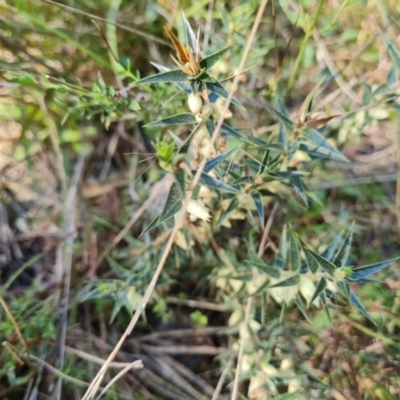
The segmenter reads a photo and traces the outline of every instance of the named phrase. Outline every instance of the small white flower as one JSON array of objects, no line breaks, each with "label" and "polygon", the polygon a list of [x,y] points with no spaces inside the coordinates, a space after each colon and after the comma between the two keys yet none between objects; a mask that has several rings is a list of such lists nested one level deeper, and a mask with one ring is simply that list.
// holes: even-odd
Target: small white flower
[{"label": "small white flower", "polygon": [[211,217],[207,208],[197,200],[190,200],[188,204],[186,205],[186,209],[188,213],[206,222],[209,222]]}]

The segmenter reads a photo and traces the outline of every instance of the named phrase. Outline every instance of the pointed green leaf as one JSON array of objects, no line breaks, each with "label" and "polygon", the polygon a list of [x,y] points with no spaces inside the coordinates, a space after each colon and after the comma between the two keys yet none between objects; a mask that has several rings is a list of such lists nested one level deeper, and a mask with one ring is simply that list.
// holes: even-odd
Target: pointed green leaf
[{"label": "pointed green leaf", "polygon": [[329,307],[326,299],[325,292],[322,292],[320,296],[321,301],[323,305],[325,312],[330,323],[332,324],[332,319],[329,311]]},{"label": "pointed green leaf", "polygon": [[290,244],[289,251],[290,267],[292,271],[296,271],[300,269],[301,263],[300,254],[297,245],[295,237],[292,226],[290,224],[289,226],[289,236]]},{"label": "pointed green leaf", "polygon": [[310,325],[312,324],[312,322],[307,313],[307,310],[303,302],[303,298],[302,300],[301,296],[297,295],[295,299],[295,302],[300,311],[303,315],[306,320],[307,320]]},{"label": "pointed green leaf", "polygon": [[284,268],[286,263],[288,246],[287,245],[287,229],[286,225],[284,225],[279,246],[278,253],[274,260],[273,265],[275,268],[282,269]]},{"label": "pointed green leaf", "polygon": [[268,289],[271,289],[275,287],[279,287],[294,286],[298,285],[300,282],[300,275],[294,275],[289,278],[285,279],[284,280],[277,283],[274,284],[276,285],[269,286]]},{"label": "pointed green leaf", "polygon": [[351,301],[358,309],[364,316],[376,325],[377,325],[376,323],[365,309],[353,291],[351,291],[350,294]]},{"label": "pointed green leaf", "polygon": [[213,189],[221,190],[227,192],[236,194],[241,192],[238,191],[238,190],[227,184],[208,175],[204,173],[202,173],[200,179],[200,183],[203,185]]},{"label": "pointed green leaf", "polygon": [[286,129],[285,128],[283,124],[279,124],[278,139],[278,144],[280,144],[283,148],[286,154],[288,151],[289,138],[288,135],[288,130]]},{"label": "pointed green leaf", "polygon": [[294,127],[293,123],[289,118],[279,111],[278,111],[273,107],[267,103],[265,102],[264,101],[264,105],[271,114],[276,117],[282,126],[285,130],[287,134],[292,132]]},{"label": "pointed green leaf", "polygon": [[392,58],[394,65],[394,66],[398,69],[396,70],[400,72],[400,56],[396,49],[395,48],[387,39],[383,34],[384,33],[380,32],[382,39],[383,40],[391,58]]},{"label": "pointed green leaf", "polygon": [[318,269],[318,263],[313,256],[311,250],[310,251],[304,242],[303,242],[301,238],[297,235],[298,239],[299,239],[300,243],[305,255],[307,265],[309,269],[312,273],[315,273]]},{"label": "pointed green leaf", "polygon": [[344,267],[347,263],[348,257],[350,253],[352,241],[353,232],[354,228],[354,222],[351,227],[348,231],[344,240],[341,245],[337,254],[336,255],[333,260],[333,265],[334,263],[336,267]]},{"label": "pointed green leaf", "polygon": [[305,195],[303,184],[301,179],[297,176],[293,176],[289,182],[294,189],[295,190],[291,192],[294,194],[289,200],[295,201],[301,208],[306,209],[308,208],[308,201],[306,193]]},{"label": "pointed green leaf", "polygon": [[247,140],[242,136],[240,135],[238,131],[224,124],[221,127],[221,135],[225,133],[226,134],[236,137],[242,140]]},{"label": "pointed green leaf", "polygon": [[185,197],[186,189],[185,174],[184,170],[180,169],[179,171],[174,174],[174,178],[180,193],[180,197],[183,198]]},{"label": "pointed green leaf", "polygon": [[183,141],[176,135],[171,131],[169,129],[168,132],[171,137],[174,141],[176,145],[176,146],[181,147],[183,143]]},{"label": "pointed green leaf", "polygon": [[327,283],[325,279],[323,278],[321,278],[318,284],[311,300],[310,303],[311,305],[315,300],[315,299],[321,295],[324,291],[327,286]]},{"label": "pointed green leaf", "polygon": [[178,69],[179,70],[173,70],[165,72],[162,72],[158,74],[147,77],[135,82],[135,84],[140,84],[163,83],[172,83],[184,81],[188,80],[190,78],[184,72]]},{"label": "pointed green leaf", "polygon": [[203,120],[194,127],[189,135],[183,142],[178,151],[179,154],[183,154],[186,153],[189,147],[193,137],[199,130],[203,125],[204,124],[204,120]]},{"label": "pointed green leaf", "polygon": [[391,259],[385,261],[373,264],[360,267],[356,268],[354,268],[352,274],[348,280],[352,282],[356,282],[379,271],[388,266],[392,263],[400,259],[399,258],[399,257]]},{"label": "pointed green leaf", "polygon": [[235,151],[237,149],[233,149],[219,155],[216,157],[212,159],[207,162],[204,168],[204,172],[206,172],[206,173],[210,171],[214,168],[221,162]]},{"label": "pointed green leaf", "polygon": [[346,157],[338,150],[334,147],[315,129],[307,129],[304,133],[302,138],[298,140],[304,140],[304,138],[316,145],[316,147],[312,148],[314,152],[316,150],[318,151],[325,150],[319,154],[326,154],[326,158],[342,161],[348,161]]},{"label": "pointed green leaf", "polygon": [[247,264],[248,264],[256,268],[260,271],[276,279],[279,279],[280,275],[280,271],[277,269],[273,267],[271,267],[261,262],[246,260],[245,260]]},{"label": "pointed green leaf", "polygon": [[284,150],[284,146],[280,143],[273,142],[269,141],[268,142],[258,138],[254,137],[250,137],[249,142],[251,142],[255,144],[258,148],[264,149],[275,150],[281,152],[285,151]]},{"label": "pointed green leaf", "polygon": [[245,186],[249,184],[254,184],[254,178],[251,176],[244,176],[240,178],[239,178],[232,183],[232,186]]},{"label": "pointed green leaf", "polygon": [[261,194],[257,191],[252,191],[251,194],[251,196],[253,200],[256,207],[257,211],[261,224],[262,228],[264,228],[265,217],[264,212],[264,207],[262,198]]},{"label": "pointed green leaf", "polygon": [[392,66],[389,71],[387,75],[386,81],[389,86],[390,84],[390,86],[394,84],[398,81],[399,78],[398,77],[397,71],[395,67],[396,66]]},{"label": "pointed green leaf", "polygon": [[217,225],[220,226],[227,216],[236,209],[239,205],[239,200],[236,198],[238,197],[234,197],[226,209],[222,212]]},{"label": "pointed green leaf", "polygon": [[[216,82],[205,82],[207,89],[211,91],[216,93],[222,97],[227,98],[228,98],[229,94],[223,87],[220,83]],[[237,106],[243,108],[239,102],[234,98],[232,98],[231,102]]]},{"label": "pointed green leaf", "polygon": [[266,150],[261,161],[258,171],[257,175],[262,175],[264,172],[268,163],[268,161],[270,154],[270,150]]},{"label": "pointed green leaf", "polygon": [[212,137],[215,129],[215,123],[213,118],[212,115],[210,115],[205,122],[205,125],[210,136],[211,137]]},{"label": "pointed green leaf", "polygon": [[232,46],[229,46],[212,54],[207,56],[200,61],[200,65],[202,69],[203,68],[207,70],[213,67],[219,60],[231,47]]},{"label": "pointed green leaf", "polygon": [[144,126],[147,127],[161,126],[176,125],[195,124],[197,123],[196,119],[194,115],[190,113],[181,113],[183,114],[178,114],[153,122],[150,123]]},{"label": "pointed green leaf", "polygon": [[168,194],[166,202],[162,211],[143,231],[141,234],[142,235],[160,224],[173,216],[180,211],[182,207],[181,194],[175,181],[171,186],[170,190]]},{"label": "pointed green leaf", "polygon": [[[174,83],[178,88],[184,92],[189,95],[192,91],[190,85],[190,83],[186,81],[176,81],[178,82],[174,82]],[[171,71],[171,69],[161,65],[161,64],[156,63],[152,62],[152,63],[156,68],[162,72],[166,72]]]},{"label": "pointed green leaf", "polygon": [[336,268],[336,266],[332,263],[324,258],[320,255],[310,250],[309,251],[314,259],[315,259],[325,272],[332,276],[334,275]]},{"label": "pointed green leaf", "polygon": [[317,92],[321,86],[324,81],[325,78],[322,78],[315,86],[312,91],[308,94],[301,107],[299,113],[299,120],[303,123],[305,122],[307,117],[310,113],[312,108],[312,103]]},{"label": "pointed green leaf", "polygon": [[147,225],[141,233],[140,236],[142,236],[147,232],[151,230],[157,226],[159,225],[159,219],[161,215],[161,212],[158,216],[153,219],[149,225]]},{"label": "pointed green leaf", "polygon": [[344,230],[343,230],[330,242],[328,246],[321,255],[326,259],[330,261],[332,260],[335,252],[341,241],[343,234]]},{"label": "pointed green leaf", "polygon": [[193,54],[196,56],[198,53],[199,46],[198,45],[197,38],[192,29],[192,28],[183,11],[182,12],[182,16],[184,24],[187,42],[188,46],[192,49]]},{"label": "pointed green leaf", "polygon": [[248,295],[247,298],[252,297],[253,297],[258,294],[262,292],[266,289],[267,289],[269,284],[269,280],[268,280],[262,284],[256,291]]},{"label": "pointed green leaf", "polygon": [[348,282],[344,281],[338,281],[340,282],[336,282],[336,285],[342,293],[343,294],[344,294],[348,301],[351,302],[350,293],[350,286]]}]

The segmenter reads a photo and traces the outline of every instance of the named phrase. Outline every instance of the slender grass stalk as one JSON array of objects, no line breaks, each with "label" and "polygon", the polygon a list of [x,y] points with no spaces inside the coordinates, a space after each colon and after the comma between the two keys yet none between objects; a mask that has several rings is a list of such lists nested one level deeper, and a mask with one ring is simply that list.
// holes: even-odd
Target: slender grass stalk
[{"label": "slender grass stalk", "polygon": [[292,73],[289,80],[285,97],[286,102],[290,97],[291,91],[297,77],[301,61],[303,60],[305,50],[309,40],[312,35],[317,22],[325,0],[319,0],[319,1],[310,25],[308,26],[302,43],[298,54],[293,67]]}]

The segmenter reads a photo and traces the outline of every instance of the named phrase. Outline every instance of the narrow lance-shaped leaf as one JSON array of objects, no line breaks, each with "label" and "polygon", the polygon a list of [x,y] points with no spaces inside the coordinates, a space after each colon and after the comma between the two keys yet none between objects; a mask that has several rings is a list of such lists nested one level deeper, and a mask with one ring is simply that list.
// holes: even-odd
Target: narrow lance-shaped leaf
[{"label": "narrow lance-shaped leaf", "polygon": [[215,127],[216,126],[213,118],[212,115],[210,115],[205,122],[205,125],[210,136],[211,138],[213,134],[214,133]]},{"label": "narrow lance-shaped leaf", "polygon": [[320,296],[321,301],[328,319],[331,324],[332,324],[332,319],[329,311],[329,307],[326,299],[325,292],[322,292]]},{"label": "narrow lance-shaped leaf", "polygon": [[356,268],[354,268],[350,277],[348,281],[352,282],[356,282],[369,276],[383,269],[399,259],[399,257],[398,257],[396,258],[395,258],[384,261],[374,264],[364,266]]},{"label": "narrow lance-shaped leaf", "polygon": [[394,47],[387,39],[383,34],[381,31],[381,36],[389,53],[391,58],[392,58],[394,64],[398,71],[400,72],[400,56],[396,49]]},{"label": "narrow lance-shaped leaf", "polygon": [[349,302],[351,302],[350,293],[350,285],[345,281],[338,281],[340,282],[336,282],[336,285],[339,289],[345,296]]},{"label": "narrow lance-shaped leaf", "polygon": [[333,259],[333,256],[336,250],[339,245],[343,235],[343,231],[341,231],[329,244],[328,246],[321,255],[326,259],[330,261]]},{"label": "narrow lance-shaped leaf", "polygon": [[270,154],[270,150],[266,150],[261,161],[258,171],[257,175],[262,175],[264,172],[268,163],[269,156]]},{"label": "narrow lance-shaped leaf", "polygon": [[186,153],[186,152],[189,147],[193,137],[205,123],[205,120],[202,120],[194,127],[189,135],[184,141],[180,147],[178,151],[178,153],[183,154],[181,153]]},{"label": "narrow lance-shaped leaf", "polygon": [[290,141],[289,142],[289,138],[288,133],[286,128],[284,128],[283,124],[279,124],[278,139],[278,143],[283,147],[283,151],[286,155],[287,153],[288,161],[292,161],[291,160],[297,150],[299,146],[296,142]]},{"label": "narrow lance-shaped leaf", "polygon": [[172,83],[189,80],[188,79],[189,77],[182,71],[178,69],[179,70],[173,70],[161,73],[147,77],[135,82],[137,84],[141,84],[164,83]]},{"label": "narrow lance-shaped leaf", "polygon": [[264,221],[265,217],[264,212],[264,208],[261,194],[257,191],[252,191],[251,194],[251,196],[255,204],[257,211],[261,224],[262,228],[264,228]]},{"label": "narrow lance-shaped leaf", "polygon": [[334,264],[327,260],[317,253],[314,252],[310,250],[309,251],[311,255],[318,263],[322,268],[322,269],[330,275],[333,276],[335,272],[336,268],[336,267]]},{"label": "narrow lance-shaped leaf", "polygon": [[318,269],[318,264],[317,262],[312,255],[311,251],[310,251],[306,245],[299,236],[297,236],[300,242],[302,248],[304,252],[306,258],[306,262],[309,269],[312,273],[315,273]]},{"label": "narrow lance-shaped leaf", "polygon": [[197,123],[196,119],[194,115],[190,113],[183,113],[181,114],[177,114],[148,124],[144,126],[147,127],[175,125],[195,124]]},{"label": "narrow lance-shaped leaf", "polygon": [[252,297],[262,292],[266,289],[267,289],[269,284],[269,280],[268,280],[262,284],[256,291],[248,295],[247,298]]},{"label": "narrow lance-shaped leaf", "polygon": [[318,283],[318,284],[311,300],[310,303],[311,304],[322,294],[327,286],[327,284],[326,279],[323,278],[322,277]]},{"label": "narrow lance-shaped leaf", "polygon": [[260,271],[272,277],[272,278],[279,279],[280,275],[280,271],[277,269],[260,262],[246,260],[246,263],[256,268]]},{"label": "narrow lance-shaped leaf", "polygon": [[376,325],[377,325],[376,323],[369,314],[359,300],[353,291],[351,291],[350,294],[351,301],[358,309],[364,316]]},{"label": "narrow lance-shaped leaf", "polygon": [[[207,89],[211,91],[216,93],[222,97],[227,98],[228,98],[229,94],[223,87],[222,85],[217,82],[205,82]],[[231,102],[237,106],[243,108],[239,102],[234,98],[232,98]]]},{"label": "narrow lance-shaped leaf", "polygon": [[229,46],[225,48],[203,58],[200,62],[201,69],[202,68],[203,68],[207,70],[214,66],[225,53],[229,50],[231,46]]},{"label": "narrow lance-shaped leaf", "polygon": [[232,186],[245,186],[249,184],[254,184],[254,178],[251,176],[243,176],[243,177],[236,179],[232,184]]},{"label": "narrow lance-shaped leaf", "polygon": [[236,149],[233,149],[221,154],[214,158],[206,162],[208,163],[205,164],[204,171],[206,173],[210,171],[214,168],[221,162],[233,153]]},{"label": "narrow lance-shaped leaf", "polygon": [[275,108],[265,102],[264,101],[264,105],[269,112],[278,119],[282,126],[285,130],[286,134],[288,134],[292,132],[294,127],[293,122],[281,112],[276,110]]},{"label": "narrow lance-shaped leaf", "polygon": [[296,271],[300,269],[301,263],[301,261],[300,256],[292,226],[290,224],[289,227],[289,239],[290,243],[289,252],[290,266],[292,271]]},{"label": "narrow lance-shaped leaf", "polygon": [[293,191],[291,192],[295,194],[288,200],[294,201],[301,207],[304,209],[308,209],[308,201],[307,196],[304,191],[303,183],[302,182],[298,176],[294,176],[290,179],[290,183],[294,189],[294,193]]},{"label": "narrow lance-shaped leaf", "polygon": [[[192,91],[189,82],[185,81],[176,81],[178,82],[174,82],[174,83],[178,88],[184,92],[189,95]],[[152,62],[152,66],[153,65],[159,70],[162,72],[166,72],[171,71],[171,69],[161,65],[161,64],[156,63]]]},{"label": "narrow lance-shaped leaf", "polygon": [[195,56],[198,54],[199,47],[198,42],[196,36],[193,31],[191,26],[185,15],[183,11],[182,12],[182,16],[184,24],[187,41],[188,46],[190,47],[192,51]]},{"label": "narrow lance-shaped leaf", "polygon": [[236,209],[239,205],[239,200],[236,198],[238,197],[234,197],[226,209],[222,212],[217,225],[220,226],[227,216]]},{"label": "narrow lance-shaped leaf", "polygon": [[346,265],[350,251],[352,242],[352,239],[354,227],[354,222],[351,227],[348,231],[345,238],[340,247],[338,252],[334,258],[333,263],[337,267],[342,267]]},{"label": "narrow lance-shaped leaf", "polygon": [[166,202],[162,211],[143,231],[141,234],[142,235],[160,224],[170,218],[174,215],[179,212],[182,207],[182,204],[180,192],[176,183],[174,182],[171,186],[170,190],[168,194]]},{"label": "narrow lance-shaped leaf", "polygon": [[181,198],[184,198],[185,196],[186,190],[185,173],[183,169],[180,169],[179,171],[174,174],[175,181],[179,190]]},{"label": "narrow lance-shaped leaf", "polygon": [[213,189],[221,190],[227,192],[236,194],[240,192],[239,191],[231,186],[208,175],[204,173],[202,173],[200,179],[200,183],[203,185]]},{"label": "narrow lance-shaped leaf", "polygon": [[302,314],[309,324],[312,325],[312,321],[309,316],[308,316],[306,307],[301,296],[297,295],[294,301]]},{"label": "narrow lance-shaped leaf", "polygon": [[168,132],[171,137],[174,141],[176,145],[176,146],[181,147],[183,143],[183,141],[176,135],[171,131],[169,129]]},{"label": "narrow lance-shaped leaf", "polygon": [[316,149],[323,148],[326,152],[326,158],[329,158],[342,161],[348,161],[346,157],[338,150],[334,147],[315,129],[307,129],[304,133],[302,137],[306,139],[317,145]]},{"label": "narrow lance-shaped leaf", "polygon": [[285,267],[287,255],[287,229],[286,225],[284,225],[279,246],[278,253],[274,260],[273,265],[276,268],[282,269]]},{"label": "narrow lance-shaped leaf", "polygon": [[300,277],[299,275],[295,275],[291,277],[277,283],[271,286],[268,287],[270,288],[283,287],[294,286],[300,283]]},{"label": "narrow lance-shaped leaf", "polygon": [[224,124],[221,127],[221,135],[226,134],[236,137],[242,140],[247,140],[241,135],[240,135],[238,131]]},{"label": "narrow lance-shaped leaf", "polygon": [[311,111],[312,103],[315,96],[317,92],[321,86],[325,78],[322,78],[315,86],[311,92],[308,95],[301,106],[299,112],[299,120],[302,124],[306,121],[306,117],[308,116]]}]

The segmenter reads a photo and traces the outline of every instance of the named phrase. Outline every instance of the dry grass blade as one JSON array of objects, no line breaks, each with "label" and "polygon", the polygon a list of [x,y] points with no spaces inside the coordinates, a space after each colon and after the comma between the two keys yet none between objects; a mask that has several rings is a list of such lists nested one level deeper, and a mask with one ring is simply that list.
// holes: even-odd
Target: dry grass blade
[{"label": "dry grass blade", "polygon": [[40,0],[46,3],[56,6],[72,13],[84,16],[93,20],[96,20],[111,24],[119,28],[129,32],[134,33],[149,40],[160,43],[160,44],[169,45],[168,42],[150,34],[148,34],[141,30],[129,27],[129,26],[111,21],[105,18],[99,17],[93,14],[87,13],[72,7],[50,0]]},{"label": "dry grass blade", "polygon": [[189,384],[179,373],[174,367],[171,363],[167,363],[162,357],[152,355],[152,359],[154,363],[156,371],[159,375],[164,377],[167,381],[173,384],[180,389],[191,396],[196,399],[205,399],[203,395]]},{"label": "dry grass blade", "polygon": [[17,322],[14,317],[12,313],[4,299],[2,295],[0,293],[0,303],[3,308],[11,321],[14,327],[16,333],[21,343],[25,349],[26,350],[28,350],[28,347]]},{"label": "dry grass blade", "polygon": [[230,357],[230,358],[223,371],[221,375],[217,385],[213,394],[211,400],[218,400],[220,397],[220,393],[223,387],[224,382],[227,375],[229,371],[233,364],[233,357]]},{"label": "dry grass blade", "polygon": [[215,356],[223,354],[229,350],[226,348],[219,348],[211,346],[176,346],[172,345],[168,346],[160,346],[142,345],[141,347],[145,350],[150,353],[160,354],[181,355],[204,355]]},{"label": "dry grass blade", "polygon": [[160,357],[168,364],[173,368],[185,378],[200,390],[204,392],[206,395],[211,396],[213,393],[213,388],[205,381],[195,374],[189,369],[185,367],[185,366],[178,362],[174,358],[164,355]]},{"label": "dry grass blade", "polygon": [[107,393],[108,389],[123,376],[132,369],[139,369],[143,368],[143,364],[141,360],[137,360],[126,366],[112,379],[100,393],[99,396],[97,396],[96,400],[100,399],[103,395]]},{"label": "dry grass blade", "polygon": [[[82,176],[85,158],[85,155],[80,155],[75,166],[74,172],[69,190],[68,190],[64,205],[65,209],[64,214],[64,235],[66,239],[62,257],[63,261],[64,285],[64,296],[61,303],[62,307],[61,330],[59,338],[59,359],[60,369],[63,369],[65,349],[66,335],[68,320],[68,307],[70,295],[71,275],[73,256],[73,249],[75,233],[75,221],[76,209],[78,186]],[[62,379],[59,379],[57,383],[56,391],[58,398],[61,398]]]}]

